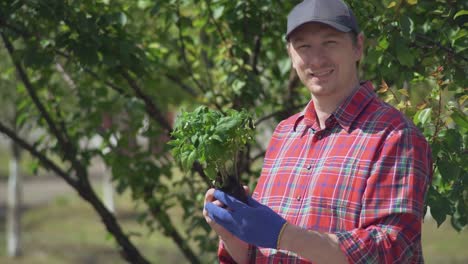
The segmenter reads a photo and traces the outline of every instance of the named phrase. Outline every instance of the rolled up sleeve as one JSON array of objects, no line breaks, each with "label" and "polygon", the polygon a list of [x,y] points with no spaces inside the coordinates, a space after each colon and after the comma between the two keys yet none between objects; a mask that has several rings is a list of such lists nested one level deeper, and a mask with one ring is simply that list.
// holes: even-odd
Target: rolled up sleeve
[{"label": "rolled up sleeve", "polygon": [[233,264],[237,263],[235,261],[230,255],[226,249],[222,240],[220,240],[219,243],[217,255],[218,255],[218,260],[220,264]]},{"label": "rolled up sleeve", "polygon": [[374,158],[374,163],[363,194],[361,212],[359,220],[359,226],[355,229],[336,233],[341,248],[346,255],[350,263],[422,263],[421,236],[421,230],[424,207],[424,200],[432,175],[432,163],[430,149],[426,140],[413,126],[391,132]]}]

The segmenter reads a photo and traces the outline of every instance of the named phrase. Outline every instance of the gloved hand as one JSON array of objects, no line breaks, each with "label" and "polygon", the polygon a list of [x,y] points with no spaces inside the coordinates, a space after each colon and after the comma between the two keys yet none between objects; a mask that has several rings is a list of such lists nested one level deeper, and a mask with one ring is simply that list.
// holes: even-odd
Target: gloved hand
[{"label": "gloved hand", "polygon": [[242,240],[250,244],[261,247],[277,249],[280,230],[287,221],[268,207],[256,201],[249,196],[247,205],[233,197],[217,189],[214,193],[214,197],[228,207],[222,208],[212,203],[206,203],[205,208],[210,218],[223,227]]}]

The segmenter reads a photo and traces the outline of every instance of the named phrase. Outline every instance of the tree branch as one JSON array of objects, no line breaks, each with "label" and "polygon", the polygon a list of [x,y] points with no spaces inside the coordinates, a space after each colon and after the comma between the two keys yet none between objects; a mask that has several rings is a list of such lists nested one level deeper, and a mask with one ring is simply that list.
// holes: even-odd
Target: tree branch
[{"label": "tree branch", "polygon": [[[180,81],[180,79],[172,74],[166,73],[165,76],[170,80],[179,85],[182,89],[183,90],[188,93],[192,96],[197,96],[197,94],[194,89]],[[109,81],[104,81],[105,84],[109,87],[114,90],[121,95],[127,98],[133,96],[127,93],[126,93],[124,88],[120,87]],[[83,70],[92,77],[97,80],[102,81],[102,79],[98,74],[94,72],[90,69],[85,67]],[[61,56],[65,58],[70,59],[69,55],[61,51],[57,50],[55,50],[56,53]]]},{"label": "tree branch", "polygon": [[[131,97],[131,95],[125,92],[125,89],[116,85],[109,81],[104,81],[104,83],[112,89],[114,90],[121,95],[125,97]],[[99,75],[88,68],[85,67],[82,69],[96,80],[102,81],[102,79]],[[70,59],[70,55],[67,54],[59,50],[55,49],[54,51],[59,55],[67,59]]]},{"label": "tree branch", "polygon": [[[160,121],[167,123],[166,119],[162,116],[161,112],[152,102],[152,100],[145,95],[143,93],[139,87],[136,83],[136,81],[132,79],[128,73],[123,73],[123,76],[134,90],[138,97],[146,103],[148,112],[153,119],[158,116],[160,116],[162,120]],[[198,173],[204,182],[209,186],[211,184],[207,176],[204,172],[202,166],[198,163],[194,163],[194,166],[192,167],[192,171]],[[131,97],[132,95],[128,94],[124,89],[116,85],[109,81],[105,81],[105,84],[111,88],[121,95],[125,97]],[[83,70],[97,80],[102,80],[99,75],[87,68]],[[168,74],[166,76],[175,82],[180,83],[181,87],[184,84],[178,80],[175,76]],[[68,59],[71,57],[67,54],[57,50],[56,53]],[[172,131],[172,127],[167,124],[168,128],[168,132]],[[195,92],[191,88],[187,86],[187,91]],[[155,120],[161,124],[159,121],[159,117]],[[159,113],[161,114],[152,114],[155,113]],[[137,95],[140,94],[140,96]]]},{"label": "tree branch", "polygon": [[[126,98],[128,98],[132,97],[132,95],[126,92],[124,88],[120,87],[109,81],[104,81],[104,85],[105,84],[112,89],[121,95]],[[94,78],[95,80],[99,80],[102,81],[102,79],[99,75],[88,68],[84,68],[84,71]]]},{"label": "tree branch", "polygon": [[57,62],[56,61],[55,66],[57,70],[57,71],[61,73],[62,77],[66,83],[67,83],[72,90],[76,90],[76,84],[71,77],[65,70],[61,63]]},{"label": "tree branch", "polygon": [[207,175],[205,173],[202,166],[199,162],[195,161],[191,169],[193,172],[197,172],[200,176],[207,186],[212,186],[212,184],[209,179]]},{"label": "tree branch", "polygon": [[257,154],[257,155],[252,158],[252,163],[256,161],[258,159],[265,156],[266,152],[267,151],[261,151],[261,152]]},{"label": "tree branch", "polygon": [[284,99],[286,101],[284,109],[274,112],[266,116],[260,118],[256,121],[255,126],[273,117],[280,115],[292,115],[291,111],[301,108],[305,107],[307,104],[298,105],[294,105],[290,103],[292,99],[296,96],[296,88],[300,85],[300,81],[296,72],[294,69],[291,69],[290,75],[289,77],[287,91],[286,95]]},{"label": "tree branch", "polygon": [[259,73],[258,69],[257,68],[258,61],[261,50],[262,40],[263,25],[262,24],[262,29],[260,33],[254,37],[254,42],[255,42],[254,46],[254,50],[251,58],[251,62],[252,68],[254,73],[258,75]]},{"label": "tree branch", "polygon": [[23,139],[17,136],[15,132],[7,127],[0,120],[0,131],[12,140],[19,146],[30,153],[32,156],[37,158],[43,165],[47,169],[51,170],[65,180],[68,184],[77,189],[77,182],[73,179],[64,171],[57,165],[38,150],[30,144]]},{"label": "tree branch", "polygon": [[212,58],[208,55],[205,47],[209,47],[211,43],[210,39],[207,33],[206,32],[205,27],[202,27],[200,30],[199,36],[201,44],[201,49],[200,54],[202,59],[204,63],[204,69],[208,83],[208,87],[213,87],[212,70],[214,66],[213,58]]},{"label": "tree branch", "polygon": [[[46,169],[50,169],[62,178],[72,187],[77,191],[82,198],[88,201],[94,208],[101,218],[108,231],[113,234],[119,245],[124,249],[122,252],[124,258],[132,263],[148,264],[149,262],[143,257],[129,240],[127,236],[126,236],[117,222],[114,215],[110,213],[93,191],[88,181],[82,179],[88,179],[82,175],[79,176],[79,181],[74,180],[56,164],[24,140],[18,137],[15,132],[8,128],[0,121],[0,132],[4,134],[14,141],[19,146],[29,152],[32,156],[37,158]],[[77,171],[77,173],[86,173],[86,171]]]},{"label": "tree branch", "polygon": [[[209,0],[205,0],[209,16],[209,20],[215,25],[216,30],[222,41],[228,48],[229,55],[232,59],[233,58],[235,57],[232,50],[232,46],[229,43],[220,26],[216,21],[213,15],[213,12],[211,8],[211,4]],[[233,60],[232,62],[241,68],[244,67],[238,63],[237,60]]]},{"label": "tree branch", "polygon": [[[72,91],[77,89],[76,88],[76,84],[70,76],[65,70],[63,66],[58,62],[56,62],[56,69],[61,73],[62,77],[67,84],[68,84]],[[66,125],[62,117],[63,117],[62,112],[56,104],[55,111],[56,111],[60,126],[62,131],[66,131]],[[65,136],[67,141],[71,143],[71,140],[66,132],[64,135]],[[53,102],[56,102],[54,95],[49,93],[52,98]]]},{"label": "tree branch", "polygon": [[[211,8],[211,4],[209,0],[205,0],[205,4],[206,4],[209,16],[209,18],[214,25],[215,25],[216,29],[216,30],[221,38],[222,42],[226,44],[227,44],[227,40],[223,33],[222,29],[216,21],[213,15],[213,12]],[[230,55],[232,56],[232,52],[229,48]]]},{"label": "tree branch", "polygon": [[184,255],[190,263],[199,264],[201,263],[196,254],[187,242],[177,230],[171,220],[170,216],[158,205],[151,207],[150,204],[156,204],[150,201],[154,199],[153,190],[152,188],[148,188],[144,191],[144,195],[143,199],[148,206],[149,210],[151,214],[160,224],[163,228],[164,235],[171,237],[175,243],[181,250]]},{"label": "tree branch", "polygon": [[54,121],[49,113],[41,102],[36,93],[34,88],[21,64],[14,58],[14,49],[12,44],[3,32],[1,32],[2,39],[15,67],[17,72],[25,86],[25,87],[33,102],[45,120],[50,129],[52,133],[57,139],[63,151],[63,154],[72,162],[77,162],[75,155],[76,151],[70,142],[66,140],[67,136],[66,131],[60,131],[56,126]]},{"label": "tree branch", "polygon": [[3,27],[8,29],[23,37],[24,38],[30,38],[31,36],[32,35],[28,33],[30,32],[27,32],[16,27],[6,22],[6,20],[2,17],[0,17],[0,28]]},{"label": "tree branch", "polygon": [[134,79],[129,75],[127,71],[123,70],[122,69],[121,74],[123,77],[128,83],[135,93],[136,96],[144,102],[147,110],[151,117],[159,123],[168,133],[173,130],[171,125],[166,119],[163,115],[162,112],[153,102],[142,90]]},{"label": "tree branch", "polygon": [[274,112],[260,118],[255,122],[255,126],[257,126],[261,123],[271,118],[279,115],[283,115],[288,114],[293,110],[302,108],[306,106],[308,104],[304,104],[297,106],[293,106],[283,109]]},{"label": "tree branch", "polygon": [[443,45],[441,43],[434,40],[428,37],[421,34],[416,34],[416,38],[427,43],[430,43],[447,52],[452,55],[453,55],[458,58],[460,58],[466,61],[468,61],[468,57],[466,57],[458,53],[454,50]]},{"label": "tree branch", "polygon": [[[10,56],[12,61],[15,66],[17,72],[34,104],[39,111],[46,122],[52,134],[57,140],[62,151],[64,158],[65,159],[71,162],[73,168],[74,168],[78,175],[84,175],[86,168],[81,164],[77,158],[77,151],[70,140],[70,138],[63,126],[61,131],[57,126],[55,122],[45,107],[40,100],[22,65],[15,59],[14,55],[14,49],[12,44],[4,33],[0,32],[1,36]],[[85,181],[88,179],[79,178],[80,181]]]},{"label": "tree branch", "polygon": [[196,92],[189,86],[183,83],[180,79],[180,78],[173,75],[169,73],[166,73],[165,76],[167,78],[173,82],[179,85],[182,89],[183,90],[192,96],[195,97],[197,96],[197,92]]}]

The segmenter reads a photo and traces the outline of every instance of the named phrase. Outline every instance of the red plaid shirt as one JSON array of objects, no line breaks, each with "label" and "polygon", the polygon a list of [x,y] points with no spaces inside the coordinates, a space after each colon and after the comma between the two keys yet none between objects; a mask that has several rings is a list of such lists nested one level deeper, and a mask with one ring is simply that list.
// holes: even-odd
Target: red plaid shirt
[{"label": "red plaid shirt", "polygon": [[[304,111],[281,122],[275,130],[265,156],[262,173],[253,195],[256,200],[270,207],[290,223],[311,230],[337,234],[341,248],[351,263],[423,263],[421,244],[421,225],[423,214],[424,199],[431,176],[432,167],[430,150],[427,142],[415,126],[397,110],[378,99],[370,82],[365,82],[326,120],[326,128],[321,130],[316,117],[313,103],[309,103]],[[292,252],[252,247],[249,251],[251,263],[310,263]],[[233,262],[221,243],[218,253],[221,264]]]}]

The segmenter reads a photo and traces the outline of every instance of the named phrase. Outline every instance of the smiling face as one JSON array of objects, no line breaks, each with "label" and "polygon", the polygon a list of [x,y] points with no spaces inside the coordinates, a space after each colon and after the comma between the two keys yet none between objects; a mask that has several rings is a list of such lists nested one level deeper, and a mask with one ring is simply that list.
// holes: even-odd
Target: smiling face
[{"label": "smiling face", "polygon": [[314,97],[318,99],[322,97],[334,98],[337,100],[341,100],[351,93],[353,89],[358,83],[358,76],[356,63],[361,59],[362,54],[363,38],[362,34],[358,35],[357,40],[353,41],[351,33],[344,33],[324,24],[312,22],[303,25],[290,34],[288,46],[288,52],[292,61],[292,65],[297,72],[300,79]]}]

